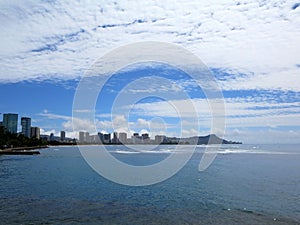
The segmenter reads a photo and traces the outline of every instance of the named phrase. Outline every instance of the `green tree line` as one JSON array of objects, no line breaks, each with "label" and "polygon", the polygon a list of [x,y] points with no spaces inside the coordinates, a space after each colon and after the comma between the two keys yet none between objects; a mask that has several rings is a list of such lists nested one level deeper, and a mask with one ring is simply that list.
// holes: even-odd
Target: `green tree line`
[{"label": "green tree line", "polygon": [[15,134],[8,132],[7,133],[4,129],[4,127],[0,127],[0,149],[8,148],[13,147],[26,147],[41,146],[49,144],[46,142],[48,141],[38,139],[36,138],[28,138],[21,134]]}]

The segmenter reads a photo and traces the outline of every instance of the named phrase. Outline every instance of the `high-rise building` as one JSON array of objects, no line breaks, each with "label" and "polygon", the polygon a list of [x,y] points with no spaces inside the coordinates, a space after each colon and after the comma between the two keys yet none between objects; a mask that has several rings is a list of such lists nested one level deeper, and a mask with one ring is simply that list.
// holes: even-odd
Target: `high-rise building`
[{"label": "high-rise building", "polygon": [[127,142],[127,133],[122,132],[120,133],[119,134],[119,141],[124,144]]},{"label": "high-rise building", "polygon": [[98,132],[98,136],[100,141],[100,143],[104,143],[104,134],[100,132]]},{"label": "high-rise building", "polygon": [[96,135],[90,135],[90,139],[89,137],[90,143],[95,144],[99,144],[100,142],[99,137],[96,133]]},{"label": "high-rise building", "polygon": [[18,118],[18,114],[8,113],[7,114],[3,114],[3,126],[4,126],[6,131],[12,133],[17,133]]},{"label": "high-rise building", "polygon": [[149,134],[148,133],[144,133],[143,135],[142,133],[142,139],[149,139]]},{"label": "high-rise building", "polygon": [[55,139],[54,134],[52,132],[50,135],[50,141],[54,141]]},{"label": "high-rise building", "polygon": [[119,133],[115,132],[113,134],[112,142],[113,144],[117,144],[118,142],[118,134]]},{"label": "high-rise building", "polygon": [[142,136],[139,135],[139,133],[133,133],[132,140],[134,144],[141,144],[142,142]]},{"label": "high-rise building", "polygon": [[164,135],[156,135],[155,138],[155,143],[157,144],[164,143],[166,140],[166,136]]},{"label": "high-rise building", "polygon": [[21,117],[21,118],[22,134],[27,137],[30,138],[31,134],[31,118],[27,117]]},{"label": "high-rise building", "polygon": [[89,132],[85,132],[85,141],[86,143],[90,143],[90,136]]},{"label": "high-rise building", "polygon": [[31,137],[34,138],[40,139],[40,128],[38,127],[31,127]]},{"label": "high-rise building", "polygon": [[141,137],[143,143],[150,143],[150,141],[149,134],[147,133],[143,133]]},{"label": "high-rise building", "polygon": [[3,122],[1,121],[0,121],[0,133],[4,133],[5,128],[4,130]]},{"label": "high-rise building", "polygon": [[110,133],[108,134],[104,134],[103,137],[103,143],[108,144],[112,143],[111,142],[111,134]]},{"label": "high-rise building", "polygon": [[64,135],[66,134],[65,131],[61,131],[60,134],[60,139],[62,142],[65,141],[66,136]]},{"label": "high-rise building", "polygon": [[89,143],[91,142],[91,138],[90,137],[89,132],[85,132],[81,131],[79,133],[79,143]]},{"label": "high-rise building", "polygon": [[81,131],[79,133],[79,143],[84,143],[85,141],[85,132]]}]

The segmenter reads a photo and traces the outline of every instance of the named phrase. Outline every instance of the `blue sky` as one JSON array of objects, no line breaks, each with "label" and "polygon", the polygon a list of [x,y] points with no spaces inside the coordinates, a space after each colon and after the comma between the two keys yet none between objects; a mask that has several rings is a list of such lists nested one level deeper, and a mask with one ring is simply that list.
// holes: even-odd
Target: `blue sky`
[{"label": "blue sky", "polygon": [[[22,116],[29,116],[33,118],[32,125],[41,127],[44,134],[57,133],[64,129],[69,137],[77,136],[77,131],[72,129],[72,104],[78,83],[90,66],[105,54],[120,46],[141,41],[161,41],[175,44],[185,48],[199,57],[208,67],[216,78],[224,96],[226,111],[226,138],[251,143],[299,143],[300,131],[300,7],[297,1],[221,1],[213,0],[209,1],[143,1],[90,1],[85,3],[77,1],[70,3],[63,1],[0,1],[0,8],[0,113],[15,112]],[[118,93],[128,84],[138,78],[158,75],[172,80],[174,85],[153,84],[153,89],[147,90],[150,96],[154,96],[157,90],[174,93],[175,98],[179,87],[183,89],[194,102],[202,120],[200,130],[192,129],[191,119],[184,119],[183,136],[204,135],[209,133],[209,124],[206,120],[209,114],[203,92],[181,71],[161,65],[153,66],[145,65],[116,73],[105,87],[97,102],[95,113],[95,121],[98,131],[112,132],[112,120],[118,125],[117,131],[135,132],[150,131],[152,135],[159,134],[178,135],[179,119],[170,108],[170,102],[184,103],[185,99],[180,98],[167,102],[155,97],[144,99],[133,107],[131,115],[127,118],[119,114],[111,115],[111,106]],[[90,124],[82,121],[82,129],[89,130]],[[132,93],[146,91],[141,87],[135,87]],[[129,124],[130,128],[124,128],[122,124]]]}]

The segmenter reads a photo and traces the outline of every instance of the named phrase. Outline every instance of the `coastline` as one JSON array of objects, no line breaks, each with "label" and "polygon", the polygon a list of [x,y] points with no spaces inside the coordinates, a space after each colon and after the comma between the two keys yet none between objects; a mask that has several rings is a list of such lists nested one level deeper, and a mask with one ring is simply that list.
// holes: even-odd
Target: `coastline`
[{"label": "coastline", "polygon": [[40,154],[40,152],[35,149],[39,149],[48,148],[48,146],[29,146],[31,147],[26,146],[25,147],[21,147],[9,148],[0,150],[0,155],[33,155]]}]

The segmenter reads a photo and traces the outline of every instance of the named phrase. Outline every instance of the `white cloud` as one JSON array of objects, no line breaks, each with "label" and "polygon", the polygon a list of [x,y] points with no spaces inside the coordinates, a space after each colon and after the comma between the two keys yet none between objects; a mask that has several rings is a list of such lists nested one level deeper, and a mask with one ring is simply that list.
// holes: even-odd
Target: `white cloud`
[{"label": "white cloud", "polygon": [[[252,127],[268,127],[291,126],[297,126],[300,122],[300,102],[284,103],[271,103],[267,101],[263,102],[254,101],[253,99],[233,98],[235,99],[225,99],[226,110],[224,116],[227,128]],[[199,118],[191,117],[191,109],[185,106],[185,100],[181,100],[165,102],[142,103],[135,105],[136,110],[135,112],[137,116],[142,116],[151,115],[157,117],[162,117],[181,118],[183,121],[183,125],[194,125],[197,119],[199,119],[200,126],[208,129],[211,125],[211,111],[206,100],[207,99],[193,99],[194,104],[198,112]],[[176,104],[182,108],[180,116],[175,111],[170,109],[170,104]],[[216,115],[221,115],[217,113]]]},{"label": "white cloud", "polygon": [[255,74],[247,76],[234,77],[233,79],[228,79],[223,81],[219,81],[222,90],[274,90],[287,91],[291,91],[300,92],[300,69],[295,67],[290,69],[286,68],[279,71],[275,71],[271,73],[259,74]]},{"label": "white cloud", "polygon": [[54,136],[59,136],[60,135],[59,131],[54,130],[56,129],[45,130],[41,128],[40,130],[40,134],[45,135],[49,135],[50,137],[50,134],[54,134]]},{"label": "white cloud", "polygon": [[[148,133],[152,138],[156,135],[171,135],[175,136],[180,134],[180,128],[178,132],[178,123],[168,123],[159,117],[154,117],[150,120],[139,118],[133,121],[128,121],[124,115],[114,115],[112,121],[108,120],[102,120],[96,119],[93,121],[86,119],[67,116],[55,114],[46,113],[42,113],[38,115],[46,118],[51,121],[62,120],[61,124],[60,129],[66,131],[68,137],[78,138],[78,132],[81,131],[89,132],[91,134],[95,134],[98,132],[107,133],[111,133],[115,131],[119,133],[122,132],[128,133],[129,137],[134,134],[133,133],[137,132],[141,134],[144,133]],[[42,129],[41,133],[49,135],[52,133],[57,136],[60,134],[58,130],[54,129]],[[191,132],[184,131],[183,134],[189,136],[188,134],[195,134],[194,130],[191,129]]]},{"label": "white cloud", "polygon": [[[181,120],[173,120],[178,117],[171,111],[167,110],[171,103],[165,102],[141,103],[135,106],[142,109],[139,114],[135,114],[133,118],[138,118],[134,121],[128,121],[126,117],[122,115],[117,115],[113,116],[113,122],[109,120],[100,120],[90,121],[82,119],[73,118],[75,130],[73,130],[72,117],[61,115],[46,113],[39,114],[51,120],[62,120],[61,126],[63,130],[67,131],[68,137],[78,137],[78,131],[87,131],[92,134],[97,132],[93,129],[97,128],[97,131],[108,133],[115,131],[120,132],[126,132],[130,137],[134,132],[145,133],[149,133],[151,137],[158,135],[178,136],[187,137],[198,135],[208,135],[211,131],[211,118],[208,105],[205,99],[194,99],[195,105],[199,113],[199,118],[191,117],[187,109],[182,115]],[[255,98],[251,99],[234,98],[226,100],[226,121],[225,138],[229,140],[243,141],[245,143],[274,143],[278,142],[291,143],[297,143],[299,135],[298,123],[300,124],[299,102],[287,103],[272,103],[255,101]],[[60,134],[55,129],[40,132],[46,134],[54,133],[56,135]],[[184,105],[184,100],[178,100],[177,105]],[[223,135],[220,131],[216,130],[217,135]],[[199,119],[199,128],[195,121]],[[151,119],[144,119],[145,116]],[[285,139],[278,139],[283,137]]]},{"label": "white cloud", "polygon": [[298,79],[299,70],[300,47],[298,39],[300,35],[300,12],[299,8],[292,10],[295,1],[257,1],[247,0],[240,3],[233,1],[175,1],[170,0],[162,2],[152,1],[120,1],[116,2],[94,1],[88,3],[28,1],[24,2],[2,1],[0,9],[0,26],[1,32],[0,39],[1,59],[0,64],[1,68],[0,77],[0,82],[12,82],[30,79],[67,79],[82,76],[85,70],[98,58],[115,47],[136,41],[151,40],[170,42],[180,44],[195,53],[211,68],[220,68],[246,74],[243,78],[237,77],[233,80],[221,83],[225,89],[244,88],[300,90]]},{"label": "white cloud", "polygon": [[199,131],[194,129],[189,129],[191,130],[183,130],[182,133],[183,135],[181,136],[186,137],[199,136],[200,134],[200,132]]},{"label": "white cloud", "polygon": [[[0,1],[0,82],[16,82],[30,79],[43,80],[49,79],[56,80],[74,79],[83,76],[85,71],[99,58],[116,47],[138,41],[164,41],[181,45],[199,56],[209,67],[228,72],[231,76],[219,78],[218,82],[223,90],[254,90],[283,91],[300,92],[300,41],[300,7],[292,9],[296,1],[278,0],[261,1],[247,0],[238,2],[233,0],[187,1],[182,0],[178,1],[118,1],[112,2],[104,1],[75,2],[50,2],[29,0],[21,2],[13,1]],[[279,98],[283,101],[273,101],[262,96],[260,100],[251,97],[226,99],[226,120],[229,131],[234,128],[256,135],[248,130],[259,126],[271,129],[276,137],[277,133],[273,130],[278,127],[296,126],[300,125],[299,94],[292,101],[288,95],[282,96],[274,95],[273,98]],[[174,107],[166,102],[137,104],[132,112],[136,115],[137,121],[131,122],[121,116],[116,116],[113,121],[116,130],[130,133],[136,130],[151,128],[160,134],[173,126],[167,122],[156,124],[142,117],[146,115],[174,118],[179,116]],[[211,117],[206,100],[194,99],[200,118],[201,127],[206,130],[210,125],[209,121]],[[178,87],[188,90],[194,85],[187,81],[172,85],[155,84],[146,93],[156,93],[156,85],[161,91],[178,93]],[[177,100],[176,103],[182,107],[181,116],[184,120],[186,135],[195,133],[192,126],[190,109],[183,100]],[[40,115],[52,120],[62,120],[62,128],[72,133],[71,117],[62,115],[51,114],[46,110]],[[95,122],[98,129],[110,132],[112,128],[110,114],[101,114],[96,117]],[[78,129],[93,130],[94,122],[76,119],[75,123]],[[128,90],[137,94],[146,90],[135,88]],[[291,131],[290,137],[295,134]]]},{"label": "white cloud", "polygon": [[[42,135],[46,135],[50,136],[52,134],[57,137],[60,137],[60,131],[59,131],[55,129],[46,129],[46,130],[42,128],[40,128],[40,134]],[[66,137],[71,138],[78,138],[78,132],[74,131],[67,131],[66,133]]]},{"label": "white cloud", "polygon": [[69,116],[68,116],[56,114],[50,113],[46,110],[45,109],[43,113],[36,114],[39,116],[47,117],[49,119],[56,119],[69,120],[73,117]]},{"label": "white cloud", "polygon": [[285,130],[272,128],[260,129],[238,128],[234,128],[236,129],[229,129],[226,133],[225,137],[228,140],[242,141],[245,144],[299,144],[300,129],[293,129]]}]

